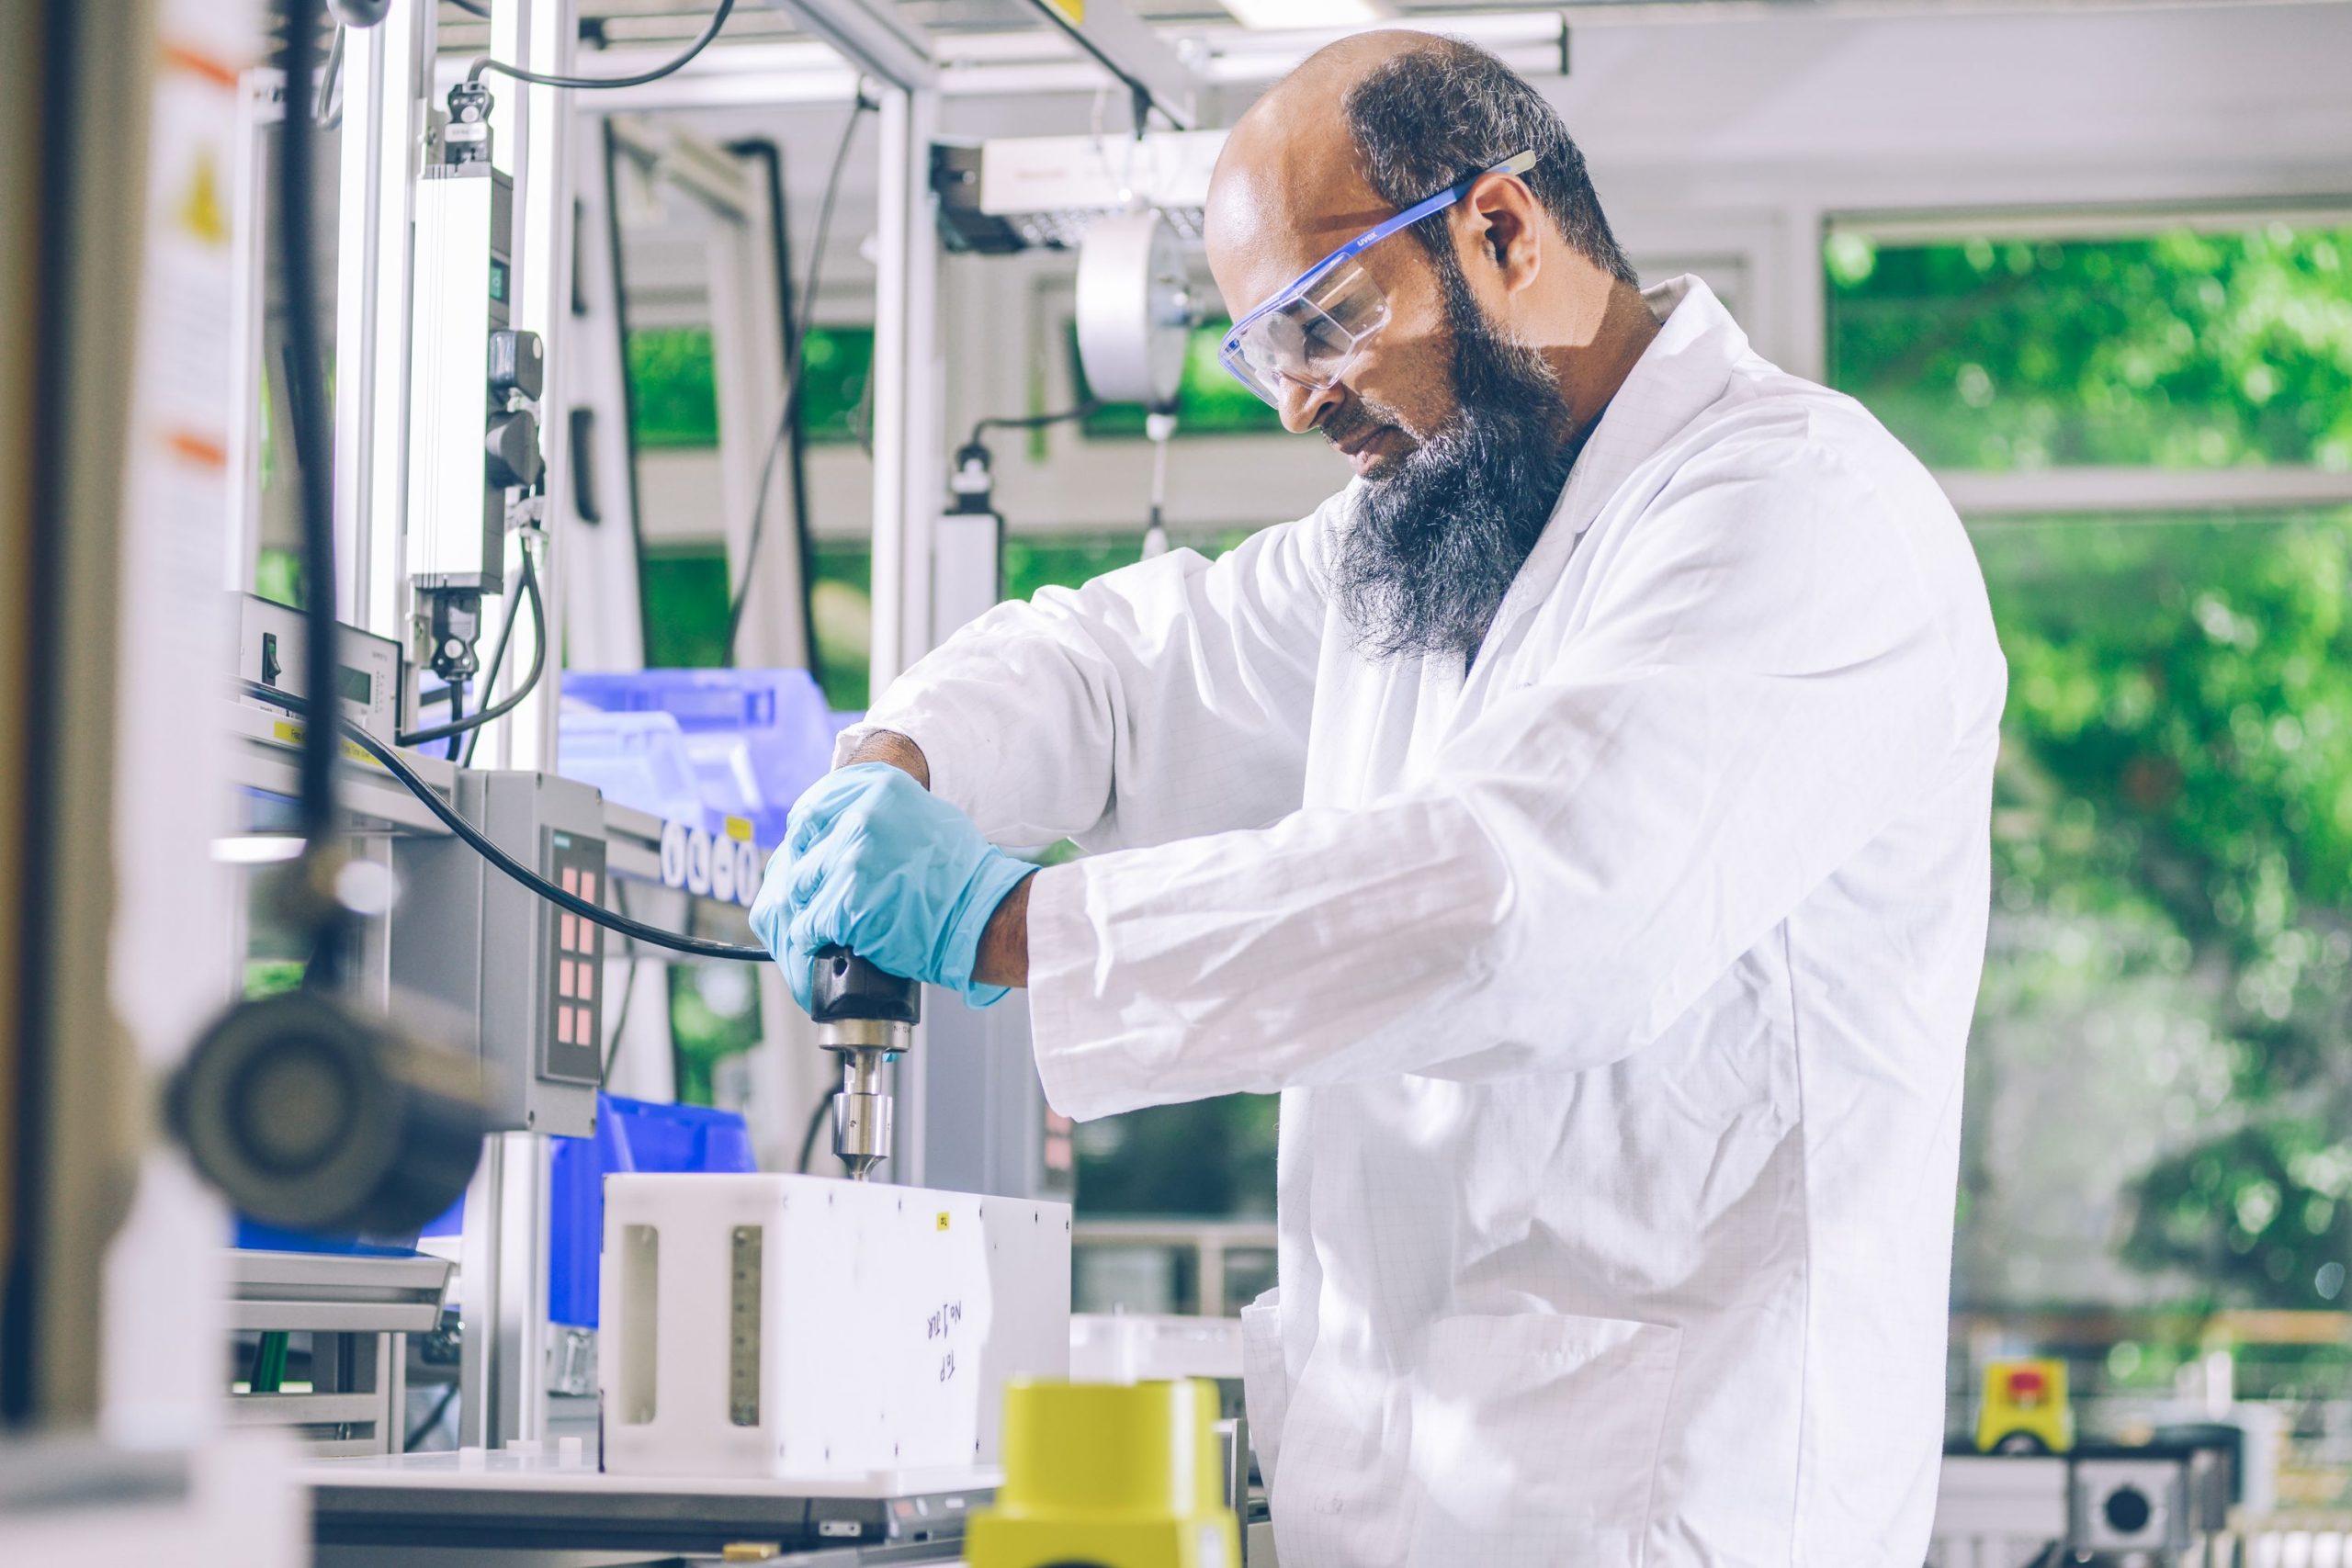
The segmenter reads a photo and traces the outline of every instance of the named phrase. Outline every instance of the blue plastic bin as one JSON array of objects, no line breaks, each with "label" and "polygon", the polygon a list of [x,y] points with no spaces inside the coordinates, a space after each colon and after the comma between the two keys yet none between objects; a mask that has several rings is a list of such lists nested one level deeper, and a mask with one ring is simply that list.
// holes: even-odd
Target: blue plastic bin
[{"label": "blue plastic bin", "polygon": [[331,1236],[287,1230],[269,1225],[240,1213],[235,1218],[233,1246],[240,1250],[271,1251],[362,1257],[413,1257],[416,1238]]},{"label": "blue plastic bin", "polygon": [[[715,832],[724,826],[710,816],[746,818],[761,843],[780,842],[790,807],[804,789],[829,767],[836,726],[820,690],[806,670],[693,669],[611,673],[567,673],[562,685],[568,706],[575,702],[607,715],[667,714],[679,727],[704,818],[664,810],[673,819],[697,821]],[[605,786],[600,779],[572,769],[571,715],[566,715],[560,768],[564,774]],[[605,788],[608,798],[639,804]]]},{"label": "blue plastic bin", "polygon": [[598,1270],[604,1215],[603,1179],[615,1172],[752,1172],[756,1167],[743,1119],[736,1113],[692,1106],[646,1102],[599,1094],[596,1134],[592,1139],[554,1139],[551,1203],[549,1315],[552,1321],[584,1327],[596,1326],[599,1309]]},{"label": "blue plastic bin", "polygon": [[706,805],[683,729],[672,716],[659,712],[608,713],[571,704],[568,691],[565,705],[559,716],[559,773],[598,788],[607,800],[671,819],[717,831],[719,818]]}]

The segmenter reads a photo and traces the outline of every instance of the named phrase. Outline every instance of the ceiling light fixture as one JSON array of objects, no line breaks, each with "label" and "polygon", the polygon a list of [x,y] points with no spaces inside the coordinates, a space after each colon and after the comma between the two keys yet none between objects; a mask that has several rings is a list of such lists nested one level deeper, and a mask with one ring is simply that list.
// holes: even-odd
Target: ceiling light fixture
[{"label": "ceiling light fixture", "polygon": [[1243,27],[1254,29],[1301,29],[1372,24],[1393,18],[1394,13],[1383,0],[1219,0],[1224,6]]}]

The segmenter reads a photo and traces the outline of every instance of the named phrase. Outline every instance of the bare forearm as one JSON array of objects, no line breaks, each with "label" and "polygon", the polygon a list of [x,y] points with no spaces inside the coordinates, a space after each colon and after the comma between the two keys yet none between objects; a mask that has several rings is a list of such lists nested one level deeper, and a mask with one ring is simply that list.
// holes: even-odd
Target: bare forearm
[{"label": "bare forearm", "polygon": [[843,765],[877,761],[886,762],[902,769],[928,790],[932,782],[927,760],[919,746],[907,736],[890,730],[877,730],[860,742]]},{"label": "bare forearm", "polygon": [[985,985],[1026,987],[1028,974],[1027,912],[1035,874],[1024,876],[1000,903],[983,931],[974,963],[973,978]]}]

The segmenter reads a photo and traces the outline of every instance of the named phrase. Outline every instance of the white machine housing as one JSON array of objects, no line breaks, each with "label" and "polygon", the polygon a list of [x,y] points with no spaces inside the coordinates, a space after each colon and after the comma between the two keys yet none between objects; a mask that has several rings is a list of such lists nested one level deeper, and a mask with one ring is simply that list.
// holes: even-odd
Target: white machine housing
[{"label": "white machine housing", "polygon": [[607,1178],[601,1277],[600,1388],[604,1468],[608,1473],[655,1476],[752,1476],[809,1481],[993,1465],[998,1461],[1003,1384],[1012,1376],[1067,1376],[1069,1362],[1070,1208],[1062,1204],[793,1175],[637,1174]]},{"label": "white machine housing", "polygon": [[512,325],[514,192],[511,179],[485,164],[426,165],[414,191],[414,296],[409,424],[407,567],[417,589],[458,588],[496,594],[503,590],[504,491],[489,481],[485,444],[490,410],[491,335]]}]

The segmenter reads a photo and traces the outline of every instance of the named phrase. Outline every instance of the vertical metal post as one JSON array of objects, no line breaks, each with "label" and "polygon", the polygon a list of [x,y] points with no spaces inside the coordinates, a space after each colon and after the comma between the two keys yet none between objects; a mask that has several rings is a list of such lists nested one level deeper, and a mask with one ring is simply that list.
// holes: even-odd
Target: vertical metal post
[{"label": "vertical metal post", "polygon": [[487,1139],[481,1163],[466,1195],[459,1276],[463,1307],[459,1404],[461,1446],[490,1448],[542,1438],[546,1425],[548,1284],[552,1145],[538,1134],[505,1133]]},{"label": "vertical metal post", "polygon": [[582,105],[575,124],[581,140],[570,170],[579,220],[574,238],[581,305],[568,326],[564,355],[550,362],[551,405],[565,422],[568,447],[575,409],[591,433],[588,480],[596,522],[587,526],[575,493],[560,525],[565,545],[552,575],[561,574],[566,607],[582,609],[582,622],[570,629],[564,647],[573,667],[597,671],[634,671],[644,664],[640,595],[637,557],[635,483],[629,441],[623,305],[618,270],[618,232],[610,191],[612,133],[609,120]]},{"label": "vertical metal post", "polygon": [[[876,697],[928,649],[932,626],[932,533],[945,479],[941,454],[941,388],[946,380],[938,363],[938,231],[932,220],[932,135],[938,125],[938,93],[928,87],[888,87],[882,94],[882,152],[875,280],[875,530],[873,536],[873,659],[868,666]],[[894,1069],[899,1116],[890,1177],[912,1186],[924,1183],[924,1030],[917,1024],[914,1064]]]},{"label": "vertical metal post", "polygon": [[[892,86],[881,94],[875,349],[872,375],[875,407],[871,690],[876,696],[930,646],[933,533],[944,486],[941,437],[943,371],[938,352],[936,302],[939,260],[929,180],[929,152],[937,123],[937,93],[929,87]],[[913,1063],[896,1069],[896,1150],[889,1170],[893,1179],[919,1186],[926,1180],[927,1103],[922,1065],[928,1037],[918,1025]]]},{"label": "vertical metal post", "polygon": [[1224,1237],[1213,1230],[1204,1230],[1195,1240],[1196,1276],[1196,1312],[1203,1316],[1222,1316],[1227,1314],[1226,1256]]},{"label": "vertical metal post", "polygon": [[[768,462],[786,389],[781,312],[781,259],[774,245],[775,228],[766,185],[752,176],[752,164],[739,159],[730,211],[694,191],[708,209],[708,301],[711,322],[723,326],[713,344],[730,590],[745,599],[744,619],[737,639],[738,661],[745,665],[793,666],[804,663],[808,644],[786,461]],[[756,558],[752,554],[752,524],[755,511],[762,518]]]},{"label": "vertical metal post", "polygon": [[939,439],[941,372],[936,329],[938,245],[931,211],[928,160],[938,113],[934,92],[891,87],[882,93],[874,365],[875,460],[872,574],[873,624],[871,689],[877,694],[928,647],[932,525],[944,483]]},{"label": "vertical metal post", "polygon": [[339,558],[348,565],[336,599],[339,615],[370,631],[407,643],[407,607],[402,567],[410,345],[413,190],[432,121],[429,99],[436,6],[395,5],[377,28],[345,29],[336,342],[342,373],[336,377],[334,491]]},{"label": "vertical metal post", "polygon": [[232,592],[252,591],[259,549],[262,429],[266,305],[265,261],[271,134],[266,128],[277,122],[276,71],[247,72],[239,82],[239,109],[231,174],[232,271],[234,282],[230,327],[228,486],[230,508],[229,552],[224,562],[224,585]]},{"label": "vertical metal post", "polygon": [[[539,334],[549,366],[562,364],[564,327],[571,316],[572,227],[568,159],[574,109],[564,90],[509,82],[498,84],[496,124],[516,194],[514,326]],[[501,766],[545,769],[554,764],[560,676],[553,650],[561,649],[565,599],[560,565],[571,502],[567,423],[552,385],[541,403],[540,444],[546,465],[542,517],[550,542],[540,581],[551,660],[540,684],[501,728],[489,753]],[[572,0],[504,0],[493,6],[492,51],[542,73],[565,73],[571,69],[575,39]],[[527,615],[518,622],[503,680],[510,684],[530,667],[537,636]],[[509,546],[509,583],[515,581],[520,542]]]}]

